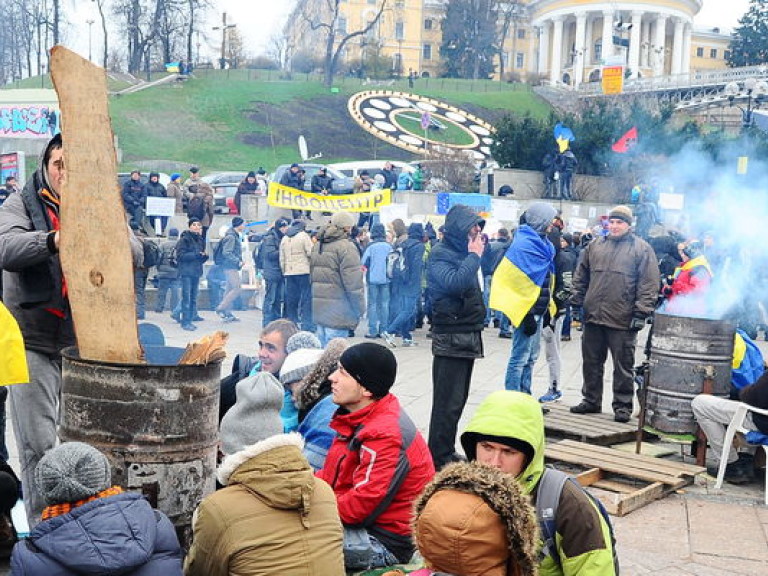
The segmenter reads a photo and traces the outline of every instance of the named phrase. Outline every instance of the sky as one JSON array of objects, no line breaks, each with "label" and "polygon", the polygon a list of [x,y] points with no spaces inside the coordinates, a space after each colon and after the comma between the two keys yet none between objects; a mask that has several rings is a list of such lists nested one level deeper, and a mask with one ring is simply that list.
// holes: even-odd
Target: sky
[{"label": "sky", "polygon": [[[227,11],[227,23],[235,23],[244,39],[245,49],[249,55],[254,56],[265,53],[273,35],[281,31],[288,15],[296,0],[212,0],[208,18],[208,43],[201,46],[201,57],[207,52],[209,56],[215,58],[220,48],[221,34],[212,30],[214,26],[220,25],[222,12]],[[695,20],[696,27],[719,27],[723,29],[736,27],[739,19],[748,8],[749,0],[703,0],[704,6]],[[69,46],[87,58],[88,46],[87,19],[94,19],[98,22],[98,16],[92,2],[87,2],[84,6],[79,2],[77,11],[68,6],[70,20],[74,28],[69,35]],[[97,25],[93,25],[92,50],[95,61],[97,55],[101,53],[101,36]],[[70,0],[70,4],[75,4],[75,0]]]}]

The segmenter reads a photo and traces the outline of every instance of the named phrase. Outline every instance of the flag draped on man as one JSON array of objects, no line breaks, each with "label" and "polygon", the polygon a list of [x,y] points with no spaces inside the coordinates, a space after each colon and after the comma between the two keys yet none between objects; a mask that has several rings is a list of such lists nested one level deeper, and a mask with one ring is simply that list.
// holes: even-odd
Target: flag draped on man
[{"label": "flag draped on man", "polygon": [[[494,272],[492,279],[489,305],[491,309],[498,310],[504,313],[515,327],[518,327],[541,294],[541,287],[549,271],[552,284],[554,280],[554,266],[553,261],[555,253],[554,245],[545,237],[541,237],[531,226],[523,225],[517,229],[512,243]],[[550,314],[555,315],[554,303],[550,300]]]},{"label": "flag draped on man", "polygon": [[17,322],[1,301],[0,303],[0,386],[15,384],[28,383],[29,379],[23,338]]}]

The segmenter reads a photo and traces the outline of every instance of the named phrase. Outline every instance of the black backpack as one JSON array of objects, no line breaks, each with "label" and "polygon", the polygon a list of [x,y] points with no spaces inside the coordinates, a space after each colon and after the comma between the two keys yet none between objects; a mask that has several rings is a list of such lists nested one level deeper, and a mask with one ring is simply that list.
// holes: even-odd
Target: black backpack
[{"label": "black backpack", "polygon": [[224,246],[225,238],[221,238],[216,247],[214,251],[213,256],[214,264],[221,266],[220,265],[224,264]]},{"label": "black backpack", "polygon": [[160,261],[161,257],[161,251],[156,243],[147,239],[142,240],[143,246],[143,267],[147,269],[157,265]]},{"label": "black backpack", "polygon": [[388,279],[393,279],[402,276],[406,268],[406,261],[402,245],[400,245],[392,250],[387,256],[386,263],[386,274]]},{"label": "black backpack", "polygon": [[202,196],[197,194],[189,200],[188,207],[188,216],[191,218],[196,218],[202,220],[205,215],[205,205],[204,200]]}]

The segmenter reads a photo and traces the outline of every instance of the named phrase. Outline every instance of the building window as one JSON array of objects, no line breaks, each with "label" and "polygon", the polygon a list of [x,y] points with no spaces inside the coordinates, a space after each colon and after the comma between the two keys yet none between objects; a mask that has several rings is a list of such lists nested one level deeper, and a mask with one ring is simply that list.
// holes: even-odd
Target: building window
[{"label": "building window", "polygon": [[700,58],[703,58],[704,56],[704,48],[702,47],[698,47],[696,50],[696,56]]},{"label": "building window", "polygon": [[337,21],[337,29],[339,33],[346,34],[347,32],[347,20],[344,16],[340,16]]},{"label": "building window", "polygon": [[431,19],[425,19],[424,22],[424,29],[427,30],[432,30],[433,26],[433,20]]},{"label": "building window", "polygon": [[729,50],[725,50],[724,53],[723,57],[725,60],[729,60],[730,59],[731,53]]},{"label": "building window", "polygon": [[517,30],[517,38],[520,39],[525,39],[526,33],[525,29],[521,29],[523,28]]},{"label": "building window", "polygon": [[715,59],[717,59],[717,49],[710,49],[710,58]]},{"label": "building window", "polygon": [[593,53],[594,53],[594,62],[600,62],[602,58],[602,40],[597,40],[599,41],[595,42]]},{"label": "building window", "polygon": [[516,55],[515,67],[519,69],[525,68],[524,67],[524,53],[520,52],[519,51]]},{"label": "building window", "polygon": [[400,21],[398,21],[395,25],[395,39],[398,40],[403,40],[404,38],[404,22]]},{"label": "building window", "polygon": [[395,53],[393,56],[393,72],[397,74],[402,74],[403,70],[402,63],[402,55],[399,53]]},{"label": "building window", "polygon": [[422,50],[422,59],[425,60],[431,60],[432,58],[432,45],[430,44],[424,44]]}]

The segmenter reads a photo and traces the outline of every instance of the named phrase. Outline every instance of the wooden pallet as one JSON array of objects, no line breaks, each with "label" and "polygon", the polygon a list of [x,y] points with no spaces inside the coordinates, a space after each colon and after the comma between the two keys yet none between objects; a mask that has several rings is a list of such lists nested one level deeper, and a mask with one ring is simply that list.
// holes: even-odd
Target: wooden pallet
[{"label": "wooden pallet", "polygon": [[618,423],[613,420],[613,414],[574,414],[570,412],[569,407],[558,403],[552,403],[545,406],[551,410],[544,416],[545,431],[548,436],[552,436],[570,438],[592,444],[605,445],[633,441],[637,428],[637,420],[633,418],[627,423]]},{"label": "wooden pallet", "polygon": [[696,475],[705,472],[706,468],[690,464],[624,452],[605,447],[568,440],[564,440],[547,446],[545,452],[546,459],[555,462],[561,462],[586,469],[575,477],[584,486],[598,488],[593,494],[600,499],[609,513],[618,516],[622,516],[691,483]]}]

